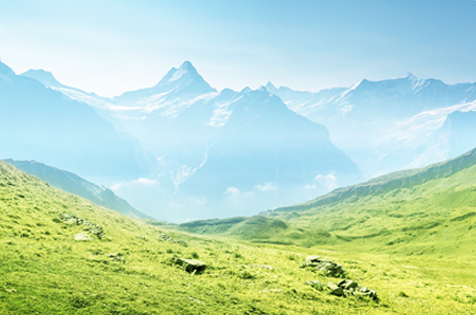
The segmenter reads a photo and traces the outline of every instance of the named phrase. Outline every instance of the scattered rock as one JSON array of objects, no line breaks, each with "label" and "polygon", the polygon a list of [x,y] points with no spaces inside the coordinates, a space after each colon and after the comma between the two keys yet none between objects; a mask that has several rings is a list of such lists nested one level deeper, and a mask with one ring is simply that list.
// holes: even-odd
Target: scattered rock
[{"label": "scattered rock", "polygon": [[197,260],[174,257],[173,259],[175,264],[183,267],[185,271],[190,272],[188,273],[194,272],[199,273],[206,269],[207,266],[204,262]]},{"label": "scattered rock", "polygon": [[[356,282],[352,280],[342,280],[336,285],[332,286],[333,290],[336,287],[342,289],[343,293],[342,295],[346,296],[357,295],[366,296],[375,300],[378,300],[378,296],[377,293],[373,290],[361,286]],[[329,285],[327,287],[331,288]]]},{"label": "scattered rock", "polygon": [[159,239],[162,239],[164,241],[169,241],[175,243],[177,243],[185,247],[189,246],[188,245],[186,241],[179,239],[181,240],[176,240],[171,237],[170,237],[165,234],[163,234],[159,236]]},{"label": "scattered rock", "polygon": [[377,293],[373,290],[369,289],[365,287],[358,287],[358,289],[359,290],[355,291],[354,295],[360,295],[367,296],[375,300],[379,300],[378,299]]},{"label": "scattered rock", "polygon": [[[69,213],[65,213],[60,215],[59,216],[59,220],[64,223],[66,224],[75,225],[84,225],[84,230],[94,235],[100,239],[105,236],[103,228],[99,225],[89,220],[77,217],[75,214]],[[57,222],[59,221],[54,221]]]},{"label": "scattered rock", "polygon": [[174,239],[171,237],[169,237],[165,234],[163,234],[159,236],[159,238],[165,241],[171,241]]},{"label": "scattered rock", "polygon": [[79,233],[75,235],[74,234],[74,239],[77,241],[90,241],[94,239],[94,238],[87,234],[83,233]]},{"label": "scattered rock", "polygon": [[115,253],[111,254],[104,254],[109,257],[110,260],[115,261],[124,261],[125,258],[119,253]]},{"label": "scattered rock", "polygon": [[325,286],[321,281],[316,280],[309,281],[304,283],[309,285],[318,290],[322,291],[326,286],[330,291],[330,295],[343,296],[345,297],[353,295],[355,296],[359,295],[362,296],[366,296],[375,300],[378,300],[378,296],[375,291],[361,286],[356,282],[352,280],[343,279],[336,284],[334,282],[330,282]]},{"label": "scattered rock", "polygon": [[307,257],[305,262],[300,266],[303,268],[309,267],[317,271],[322,272],[325,276],[334,277],[344,277],[345,271],[342,267],[342,265],[326,259],[322,259],[318,256],[313,255]]},{"label": "scattered rock", "polygon": [[344,295],[344,291],[342,287],[340,287],[333,282],[329,282],[327,285],[327,286],[331,291],[330,293],[331,295],[342,296]]},{"label": "scattered rock", "polygon": [[204,302],[198,299],[191,297],[188,298],[193,302],[200,304],[205,304]]},{"label": "scattered rock", "polygon": [[320,256],[311,255],[311,256],[306,257],[306,261],[313,262],[319,262],[320,258]]}]

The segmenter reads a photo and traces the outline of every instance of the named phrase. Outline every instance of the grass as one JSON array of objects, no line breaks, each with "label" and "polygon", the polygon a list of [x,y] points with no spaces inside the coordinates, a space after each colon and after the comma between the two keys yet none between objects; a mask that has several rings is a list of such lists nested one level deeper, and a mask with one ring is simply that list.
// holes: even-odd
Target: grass
[{"label": "grass", "polygon": [[[303,204],[265,212],[260,217],[240,218],[240,222],[232,224],[233,219],[192,222],[180,225],[178,229],[190,232],[208,235],[220,235],[239,239],[279,244],[292,244],[305,247],[314,246],[348,252],[361,252],[384,253],[391,255],[445,257],[475,256],[476,233],[476,150],[459,158],[422,169],[395,173],[363,184],[337,190],[327,195]],[[257,228],[249,228],[251,221],[260,223]]]},{"label": "grass", "polygon": [[[352,227],[346,230],[346,235],[340,230],[332,230],[330,238],[337,242],[310,246],[280,245],[212,236],[199,236],[128,218],[75,196],[59,191],[36,179],[0,161],[0,314],[288,314],[472,314],[476,306],[475,261],[472,252],[460,257],[446,256],[438,258],[431,254],[407,255],[402,251],[381,253],[367,250],[376,246],[372,238],[342,241],[334,237],[340,232],[344,237],[354,235]],[[325,257],[343,265],[349,278],[376,291],[381,299],[377,301],[361,297],[336,297],[305,284],[309,280],[319,280],[325,283],[338,280],[300,267],[306,256],[311,254]],[[84,232],[83,226],[67,224],[57,219],[63,213],[70,213],[98,224],[104,228],[105,236],[88,242],[75,242],[73,235]],[[281,224],[278,219],[255,218],[249,222],[240,221],[244,229],[259,228],[262,223],[270,228],[264,230],[271,240],[274,230],[288,233],[299,232],[299,221]],[[188,273],[171,262],[173,257],[198,259],[207,263],[208,267],[202,274]],[[475,216],[464,217],[469,211],[459,209],[445,218],[456,224],[473,220]],[[165,233],[174,240],[164,241],[160,236]],[[107,254],[113,254],[125,260],[112,260]],[[367,235],[373,230],[370,225],[361,235]],[[315,236],[326,238],[325,233],[317,231]],[[364,245],[367,240],[373,241],[371,245]]]}]

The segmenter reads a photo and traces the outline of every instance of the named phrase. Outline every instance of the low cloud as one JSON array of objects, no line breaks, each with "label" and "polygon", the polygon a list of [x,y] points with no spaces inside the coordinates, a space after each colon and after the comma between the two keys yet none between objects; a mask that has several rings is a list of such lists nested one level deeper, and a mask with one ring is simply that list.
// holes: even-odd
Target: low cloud
[{"label": "low cloud", "polygon": [[137,180],[132,181],[132,183],[136,184],[147,185],[152,185],[157,183],[157,181],[155,180],[148,179],[144,178],[140,178]]},{"label": "low cloud", "polygon": [[277,187],[272,184],[271,182],[268,182],[262,185],[256,185],[255,184],[254,189],[262,191],[273,191],[277,190]]},{"label": "low cloud", "polygon": [[116,192],[125,186],[133,184],[134,185],[153,185],[157,183],[157,182],[158,181],[145,178],[139,178],[139,179],[131,181],[130,182],[122,181],[118,183],[113,184],[110,188],[112,191]]},{"label": "low cloud", "polygon": [[[329,174],[325,175],[321,174],[319,174],[313,179],[321,185],[325,187],[326,189],[330,190],[334,189],[338,187],[338,184],[337,179],[334,174]],[[307,188],[312,188],[310,187],[309,187]]]},{"label": "low cloud", "polygon": [[238,188],[234,187],[228,187],[226,191],[226,194],[230,194],[235,196],[240,194],[240,190]]}]

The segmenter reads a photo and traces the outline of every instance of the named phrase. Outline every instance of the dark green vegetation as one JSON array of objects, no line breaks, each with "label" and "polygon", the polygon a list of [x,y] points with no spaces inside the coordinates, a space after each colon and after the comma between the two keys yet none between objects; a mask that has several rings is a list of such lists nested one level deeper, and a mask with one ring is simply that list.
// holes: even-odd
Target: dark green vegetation
[{"label": "dark green vegetation", "polygon": [[[168,230],[126,217],[73,195],[54,189],[47,184],[0,161],[0,314],[303,314],[473,314],[476,307],[475,260],[470,241],[474,239],[472,225],[476,217],[474,207],[474,167],[409,187],[384,192],[380,194],[346,198],[343,203],[332,203],[289,211],[281,210],[250,218],[236,218],[225,221],[197,222],[181,226],[196,230],[208,228],[210,233],[231,234],[260,243],[207,236],[199,236]],[[339,282],[340,278],[334,278],[313,268],[300,268],[308,255],[318,255],[342,265],[345,277],[378,292],[379,301],[363,296],[336,297],[325,286],[305,284],[316,279],[320,283]],[[174,263],[176,257],[203,261],[208,265],[202,272],[190,273]],[[286,243],[291,242],[308,246],[264,244],[264,242]],[[92,240],[76,241],[78,233]],[[344,223],[341,214],[349,217]],[[402,242],[394,241],[401,236]]]},{"label": "dark green vegetation", "polygon": [[116,211],[129,217],[141,219],[155,219],[135,209],[125,200],[116,196],[110,189],[96,185],[84,179],[73,173],[55,168],[33,160],[19,160],[5,159],[4,161],[12,165],[18,169],[35,176],[48,183],[52,186],[61,190],[74,194],[91,201],[96,204]]}]

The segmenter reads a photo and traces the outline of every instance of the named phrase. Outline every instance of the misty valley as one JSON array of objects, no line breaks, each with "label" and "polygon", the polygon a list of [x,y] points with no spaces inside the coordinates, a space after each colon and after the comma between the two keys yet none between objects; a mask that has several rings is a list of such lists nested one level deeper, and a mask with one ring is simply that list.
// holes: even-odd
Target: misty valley
[{"label": "misty valley", "polygon": [[268,82],[256,89],[247,87],[239,91],[225,88],[220,91],[208,84],[189,60],[172,69],[155,85],[108,98],[60,83],[50,71],[29,70],[19,75],[0,61],[0,314],[437,314],[474,314],[476,307],[475,257],[476,219],[476,83],[447,84],[440,80],[419,78],[413,75],[376,81],[363,79],[349,87],[336,87],[313,92],[300,91]]}]

